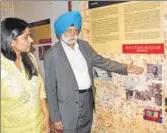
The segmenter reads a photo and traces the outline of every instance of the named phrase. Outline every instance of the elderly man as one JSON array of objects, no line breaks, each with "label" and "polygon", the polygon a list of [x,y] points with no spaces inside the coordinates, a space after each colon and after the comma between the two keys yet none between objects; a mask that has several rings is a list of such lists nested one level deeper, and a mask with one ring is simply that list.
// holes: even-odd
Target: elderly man
[{"label": "elderly man", "polygon": [[44,56],[44,63],[45,73],[46,89],[51,119],[54,123],[54,127],[58,130],[62,130],[63,133],[90,133],[92,124],[93,116],[94,100],[95,94],[95,90],[93,78],[93,72],[92,70],[93,66],[100,68],[107,71],[112,72],[118,73],[124,75],[131,73],[139,74],[143,72],[143,68],[138,67],[133,65],[133,62],[128,65],[124,64],[104,58],[100,55],[85,41],[78,39],[78,37],[81,27],[81,14],[77,11],[71,11],[73,12],[68,12],[58,17],[54,24],[55,32],[59,40]]}]

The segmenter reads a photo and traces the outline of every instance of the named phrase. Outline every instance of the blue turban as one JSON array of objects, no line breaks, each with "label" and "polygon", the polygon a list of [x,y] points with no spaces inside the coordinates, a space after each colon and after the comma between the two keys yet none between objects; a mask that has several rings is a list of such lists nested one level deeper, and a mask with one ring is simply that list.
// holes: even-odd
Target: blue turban
[{"label": "blue turban", "polygon": [[79,30],[80,30],[82,21],[81,14],[77,11],[70,11],[72,12],[68,12],[63,14],[58,17],[54,24],[55,33],[59,36],[61,36],[72,24]]}]

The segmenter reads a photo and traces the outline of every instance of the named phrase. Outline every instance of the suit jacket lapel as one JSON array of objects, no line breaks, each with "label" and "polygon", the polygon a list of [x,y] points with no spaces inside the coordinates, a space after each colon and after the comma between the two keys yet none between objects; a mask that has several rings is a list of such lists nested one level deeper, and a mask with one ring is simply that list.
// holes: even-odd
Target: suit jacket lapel
[{"label": "suit jacket lapel", "polygon": [[[64,62],[63,64],[62,67],[66,67],[64,68],[70,70],[68,72],[72,74],[70,74],[71,78],[73,78],[75,82],[77,87],[78,87],[78,85],[73,71],[69,61],[64,50],[60,41],[59,41],[56,46],[57,46],[57,47],[59,50],[59,54],[61,59],[65,61]],[[65,63],[66,66],[63,66],[64,64]],[[72,75],[72,76],[71,77],[71,75]]]},{"label": "suit jacket lapel", "polygon": [[88,63],[89,59],[83,45],[85,44],[80,44],[82,43],[78,42],[79,48],[81,52],[85,58],[85,59],[88,65],[89,61]]},{"label": "suit jacket lapel", "polygon": [[60,56],[62,57],[64,61],[68,63],[70,65],[69,61],[64,50],[60,41],[57,43],[57,47],[59,50]]},{"label": "suit jacket lapel", "polygon": [[[71,70],[73,74],[74,78],[75,78],[72,68],[68,59],[64,50],[60,41],[59,41],[56,46],[58,47],[60,54],[61,57],[59,58],[61,58],[68,64],[67,68],[68,66]],[[79,48],[85,59],[87,63],[89,74],[91,78],[91,66],[90,66],[88,54],[86,52],[84,46],[85,45],[80,43],[82,42],[78,41]]]},{"label": "suit jacket lapel", "polygon": [[88,70],[90,77],[92,77],[91,72],[91,68],[92,70],[90,63],[89,57],[87,52],[85,51],[84,44],[81,44],[79,40],[78,42],[79,48],[85,59],[87,63]]},{"label": "suit jacket lapel", "polygon": [[[64,60],[65,61],[69,63],[69,65],[70,65],[69,61],[63,48],[60,41],[57,43],[57,47],[59,48],[59,51],[61,55]],[[85,59],[87,63],[88,65],[89,63],[89,59],[83,45],[85,44],[80,44],[82,43],[78,42],[79,48],[81,52],[85,58]]]}]

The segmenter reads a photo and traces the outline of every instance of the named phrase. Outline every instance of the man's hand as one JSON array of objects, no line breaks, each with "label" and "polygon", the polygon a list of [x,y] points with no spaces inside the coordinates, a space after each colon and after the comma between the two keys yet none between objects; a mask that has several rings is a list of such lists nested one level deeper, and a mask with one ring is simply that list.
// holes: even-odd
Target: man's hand
[{"label": "man's hand", "polygon": [[61,122],[54,122],[53,124],[55,129],[58,131],[63,131],[63,123]]},{"label": "man's hand", "polygon": [[135,74],[139,74],[143,73],[144,69],[144,68],[133,65],[133,60],[131,63],[127,65],[127,69],[128,73]]}]

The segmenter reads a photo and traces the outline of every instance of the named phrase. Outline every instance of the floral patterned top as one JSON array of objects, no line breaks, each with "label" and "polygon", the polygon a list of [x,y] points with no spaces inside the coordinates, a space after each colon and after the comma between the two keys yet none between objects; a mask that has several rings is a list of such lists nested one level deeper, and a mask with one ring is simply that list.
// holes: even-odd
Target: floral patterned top
[{"label": "floral patterned top", "polygon": [[[25,69],[23,66],[22,61],[21,64],[22,72],[18,70],[14,62],[8,59],[1,54],[1,133],[40,133],[42,132],[43,120],[43,115],[41,105],[41,99],[46,98],[46,93],[45,91],[43,82],[40,76],[33,76],[31,80],[28,80],[26,76]],[[30,53],[29,55],[33,58],[32,59],[36,66],[38,71],[39,72],[36,61],[34,56]]]}]

